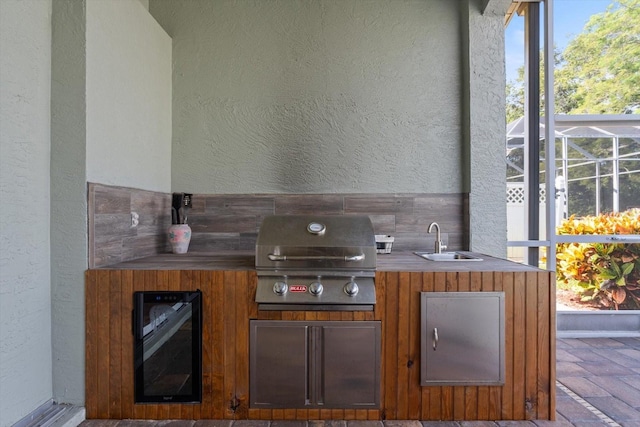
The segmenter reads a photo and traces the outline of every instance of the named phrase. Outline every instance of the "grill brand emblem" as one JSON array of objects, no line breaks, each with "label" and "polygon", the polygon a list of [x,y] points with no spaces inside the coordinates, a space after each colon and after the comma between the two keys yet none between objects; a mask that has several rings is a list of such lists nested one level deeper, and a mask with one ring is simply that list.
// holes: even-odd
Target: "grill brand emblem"
[{"label": "grill brand emblem", "polygon": [[307,292],[307,286],[303,285],[293,285],[289,287],[290,292],[299,292],[303,293]]}]

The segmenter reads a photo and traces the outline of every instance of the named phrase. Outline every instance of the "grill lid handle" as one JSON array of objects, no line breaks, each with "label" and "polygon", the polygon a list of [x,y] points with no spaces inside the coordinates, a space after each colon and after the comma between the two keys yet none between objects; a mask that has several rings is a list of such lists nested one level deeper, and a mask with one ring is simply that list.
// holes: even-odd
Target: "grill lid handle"
[{"label": "grill lid handle", "polygon": [[338,260],[348,262],[356,262],[365,260],[365,255],[366,254],[362,253],[357,255],[337,256],[290,256],[284,255],[268,254],[268,259],[271,261],[319,261]]}]

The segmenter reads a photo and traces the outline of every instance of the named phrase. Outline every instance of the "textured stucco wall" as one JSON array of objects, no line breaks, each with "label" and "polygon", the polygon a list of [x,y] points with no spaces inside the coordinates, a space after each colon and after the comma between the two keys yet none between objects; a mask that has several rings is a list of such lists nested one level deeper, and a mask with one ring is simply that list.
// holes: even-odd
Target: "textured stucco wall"
[{"label": "textured stucco wall", "polygon": [[53,0],[52,81],[51,161],[52,321],[53,368],[53,394],[56,401],[75,404],[84,404],[84,272],[88,266],[87,217],[87,181],[170,192],[171,116],[171,40],[138,0],[105,1],[97,0]]},{"label": "textured stucco wall", "polygon": [[505,97],[504,29],[503,25],[504,14],[508,5],[504,2],[490,3],[494,7],[481,13],[483,1],[467,0],[467,4],[463,9],[463,41],[465,98],[463,115],[466,152],[470,185],[469,192],[470,228],[470,249],[479,252],[499,257],[506,257],[507,253],[506,245],[507,235],[505,190],[506,186],[506,166],[504,150],[504,142],[506,138]]},{"label": "textured stucco wall", "polygon": [[87,211],[86,188],[86,107],[85,80],[86,58],[85,2],[74,0],[53,0],[52,17],[52,59],[51,66],[52,78],[51,101],[51,216],[52,332],[54,399],[59,402],[79,404],[84,403],[84,272],[87,266]]},{"label": "textured stucco wall", "polygon": [[461,192],[461,102],[459,2],[436,0],[397,1],[325,0],[228,1],[224,0],[150,0],[150,11],[173,39],[173,125],[172,190],[202,193],[426,192]]},{"label": "textured stucco wall", "polygon": [[87,181],[111,185],[128,186],[152,191],[169,192],[171,188],[171,55],[172,43],[169,37],[139,1],[113,1],[87,0],[87,26],[86,90],[87,104]]},{"label": "textured stucco wall", "polygon": [[10,426],[52,398],[51,313],[51,295],[49,221],[50,201],[49,182],[51,55],[51,1],[0,0],[0,156],[0,305],[0,427]]}]

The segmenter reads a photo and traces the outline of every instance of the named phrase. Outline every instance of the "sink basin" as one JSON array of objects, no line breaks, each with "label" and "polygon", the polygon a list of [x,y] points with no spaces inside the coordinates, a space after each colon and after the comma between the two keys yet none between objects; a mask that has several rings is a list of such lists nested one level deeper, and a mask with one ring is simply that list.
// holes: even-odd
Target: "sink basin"
[{"label": "sink basin", "polygon": [[432,261],[454,261],[458,262],[463,261],[482,261],[482,258],[477,257],[469,254],[458,252],[445,252],[439,253],[417,252],[413,252],[417,255],[425,259]]}]

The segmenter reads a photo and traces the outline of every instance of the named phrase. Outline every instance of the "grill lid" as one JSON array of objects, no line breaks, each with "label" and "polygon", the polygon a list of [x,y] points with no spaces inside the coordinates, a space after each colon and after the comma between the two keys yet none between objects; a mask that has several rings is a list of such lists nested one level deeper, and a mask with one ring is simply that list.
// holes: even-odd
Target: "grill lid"
[{"label": "grill lid", "polygon": [[256,269],[337,269],[376,270],[376,249],[375,236],[372,224],[368,216],[343,215],[337,216],[301,215],[276,215],[266,217],[261,225],[256,244]]}]

